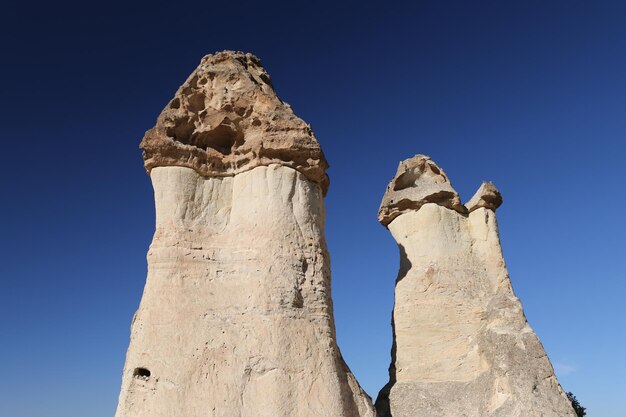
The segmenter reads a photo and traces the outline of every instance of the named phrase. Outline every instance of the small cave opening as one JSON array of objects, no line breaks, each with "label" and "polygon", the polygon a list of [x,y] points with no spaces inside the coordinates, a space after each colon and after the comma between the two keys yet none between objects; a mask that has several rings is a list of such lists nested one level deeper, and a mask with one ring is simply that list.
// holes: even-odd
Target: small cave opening
[{"label": "small cave opening", "polygon": [[151,372],[146,368],[140,367],[136,368],[135,368],[133,372],[133,376],[136,378],[146,379],[150,377],[151,376]]},{"label": "small cave opening", "polygon": [[396,178],[393,187],[393,191],[398,191],[415,186],[415,181],[420,177],[421,173],[415,169],[410,169],[405,172]]},{"label": "small cave opening", "polygon": [[185,144],[189,143],[189,140],[195,129],[195,125],[193,119],[189,117],[182,117],[174,121],[173,126],[168,127],[166,130],[166,135],[180,142]]},{"label": "small cave opening", "polygon": [[179,98],[175,98],[170,102],[169,107],[172,109],[179,109],[180,107],[180,100]]},{"label": "small cave opening", "polygon": [[242,132],[238,131],[236,127],[228,124],[222,124],[211,130],[205,131],[198,131],[193,134],[189,143],[203,149],[211,148],[219,152],[224,155],[227,155],[231,153],[234,146],[241,144],[243,137]]},{"label": "small cave opening", "polygon": [[200,111],[204,110],[205,106],[205,97],[204,93],[200,92],[197,93],[192,95],[191,95],[187,98],[188,104],[188,109],[191,111],[195,113],[199,113]]},{"label": "small cave opening", "polygon": [[428,165],[432,171],[433,172],[437,175],[440,175],[441,173],[440,169],[435,165],[429,163]]},{"label": "small cave opening", "polygon": [[304,299],[301,288],[294,288],[294,290],[293,297],[291,302],[291,306],[295,308],[303,308],[304,306]]}]

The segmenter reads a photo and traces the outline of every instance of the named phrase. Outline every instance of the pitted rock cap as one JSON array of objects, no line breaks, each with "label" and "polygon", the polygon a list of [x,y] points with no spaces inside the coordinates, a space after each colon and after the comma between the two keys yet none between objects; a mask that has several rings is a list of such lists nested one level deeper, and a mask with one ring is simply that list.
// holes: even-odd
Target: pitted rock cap
[{"label": "pitted rock cap", "polygon": [[158,166],[183,166],[192,168],[202,176],[231,176],[263,165],[278,164],[290,167],[303,173],[309,180],[319,184],[325,194],[330,183],[326,172],[328,164],[310,126],[294,114],[290,106],[279,99],[275,92],[268,74],[257,57],[249,53],[224,51],[203,57],[199,65],[176,93],[174,97],[158,117],[156,125],[147,131],[140,145],[143,150],[144,164],[147,171]]},{"label": "pitted rock cap", "polygon": [[435,164],[429,156],[419,154],[411,158],[403,161],[399,164],[396,174],[389,184],[383,198],[378,214],[378,219],[385,227],[398,216],[408,211],[417,210],[426,203],[434,203],[451,209],[463,214],[467,213],[467,209],[461,203],[460,197],[452,187],[448,178],[444,171]]}]

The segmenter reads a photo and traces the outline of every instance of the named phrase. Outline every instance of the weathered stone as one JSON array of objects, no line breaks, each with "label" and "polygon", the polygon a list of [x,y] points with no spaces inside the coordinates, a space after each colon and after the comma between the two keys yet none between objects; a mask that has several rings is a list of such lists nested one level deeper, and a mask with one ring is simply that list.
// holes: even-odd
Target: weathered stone
[{"label": "weathered stone", "polygon": [[148,171],[157,166],[183,166],[192,168],[202,176],[232,176],[259,166],[265,166],[274,163],[293,168],[303,173],[308,179],[321,185],[324,195],[328,189],[329,181],[325,171],[329,166],[309,125],[294,114],[290,106],[279,99],[274,90],[268,74],[254,55],[240,52],[225,51],[203,57],[200,64],[176,93],[174,97],[158,117],[156,126],[147,131],[140,145],[144,152],[145,167]]},{"label": "weathered stone", "polygon": [[492,182],[483,182],[475,194],[465,205],[469,212],[471,212],[479,208],[487,208],[495,211],[503,202],[500,192]]},{"label": "weathered stone", "polygon": [[[388,224],[381,220],[388,228],[399,245],[401,256],[400,269],[396,283],[393,317],[393,344],[389,383],[381,391],[376,403],[380,417],[536,417],[575,417],[575,413],[557,381],[549,360],[540,342],[526,321],[520,302],[514,295],[500,246],[493,199],[481,198],[498,194],[484,185],[477,198],[484,207],[471,206],[471,214],[450,208],[450,203],[442,204],[421,201],[424,194],[432,195],[432,184],[427,183],[427,191],[414,190],[419,199],[413,209],[405,210]],[[404,172],[400,170],[388,188],[389,195]],[[425,157],[417,155],[415,162],[422,165]],[[446,180],[445,189],[453,195],[454,191]],[[400,167],[411,167],[413,163],[405,161]],[[390,199],[388,194],[384,199],[382,210]],[[433,172],[443,172],[438,167]],[[419,188],[422,182],[414,182]]]},{"label": "weathered stone", "polygon": [[[116,417],[373,417],[375,413],[369,397],[362,390],[342,359],[336,341],[331,296],[329,260],[325,242],[323,189],[327,184],[321,150],[307,126],[276,98],[256,58],[238,53],[221,53],[207,58],[177,95],[179,109],[199,109],[204,101],[202,121],[194,120],[194,132],[214,132],[207,149],[196,148],[199,140],[185,135],[188,145],[163,133],[167,129],[168,109],[144,140],[146,162],[154,188],[156,211],[156,230],[148,255],[148,276],[141,303],[133,321]],[[243,132],[243,144],[232,143],[231,153],[209,151],[210,146],[225,142],[231,133],[225,129],[215,134],[215,128],[232,122],[236,132]],[[250,144],[248,165],[235,165],[229,157]],[[277,163],[270,163],[251,150],[285,149],[275,154]],[[195,101],[185,89],[201,86],[205,99]],[[245,104],[225,104],[225,97],[246,99]],[[224,121],[231,110],[244,116]],[[253,121],[245,118],[256,117],[261,123],[258,132]],[[222,165],[206,162],[221,155]],[[267,110],[276,104],[280,110]],[[199,153],[206,159],[193,159]]]},{"label": "weathered stone", "polygon": [[417,155],[414,157],[400,162],[395,176],[388,186],[378,213],[378,218],[381,223],[386,226],[398,216],[406,212],[419,209],[423,205],[427,203],[435,203],[458,211],[462,213],[467,212],[457,193],[451,186],[447,176],[427,155]]}]

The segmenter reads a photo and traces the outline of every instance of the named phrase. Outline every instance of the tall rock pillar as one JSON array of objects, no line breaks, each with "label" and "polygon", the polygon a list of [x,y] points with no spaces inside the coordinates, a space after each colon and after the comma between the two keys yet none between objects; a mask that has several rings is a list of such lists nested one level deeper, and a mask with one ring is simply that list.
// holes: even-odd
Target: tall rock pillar
[{"label": "tall rock pillar", "polygon": [[156,230],[148,254],[148,275],[141,303],[133,320],[116,417],[374,417],[373,406],[345,364],[336,343],[330,287],[329,259],[324,238],[324,195],[328,187],[327,162],[309,126],[275,95],[270,79],[257,58],[249,54],[226,52],[206,56],[158,118],[156,126],[147,132],[141,144],[154,189],[156,212]]},{"label": "tall rock pillar", "polygon": [[401,251],[400,269],[396,283],[393,317],[394,337],[389,383],[381,391],[375,404],[381,417],[575,417],[575,413],[557,380],[549,360],[539,340],[526,321],[520,302],[514,295],[500,247],[495,211],[502,201],[500,194],[492,183],[484,183],[473,198],[464,207],[443,170],[428,157],[418,155],[400,163],[397,173],[387,188],[379,213],[379,221],[390,230]]}]

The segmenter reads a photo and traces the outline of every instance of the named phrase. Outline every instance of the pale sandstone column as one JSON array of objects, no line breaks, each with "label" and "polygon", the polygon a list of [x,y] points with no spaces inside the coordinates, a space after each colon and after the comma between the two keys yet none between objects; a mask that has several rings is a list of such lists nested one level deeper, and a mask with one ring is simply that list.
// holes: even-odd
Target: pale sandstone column
[{"label": "pale sandstone column", "polygon": [[336,343],[330,287],[329,261],[324,236],[324,194],[328,186],[327,164],[311,129],[275,96],[269,77],[256,57],[247,53],[223,52],[205,57],[157,120],[157,125],[147,133],[141,145],[154,188],[156,211],[156,230],[148,255],[148,275],[142,300],[133,322],[116,417],[374,417],[373,406],[345,364]]},{"label": "pale sandstone column", "polygon": [[576,417],[555,376],[552,367],[540,342],[526,321],[520,302],[514,295],[500,247],[495,211],[503,200],[493,184],[485,182],[467,205],[463,206],[444,172],[427,156],[417,155],[401,163],[385,194],[379,213],[379,221],[390,230],[399,247],[401,255],[400,269],[396,283],[393,317],[393,347],[389,382],[381,391],[376,403],[379,415],[385,417]]}]

